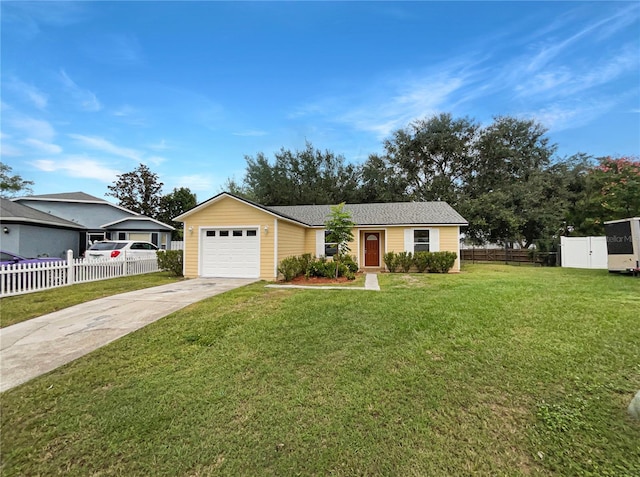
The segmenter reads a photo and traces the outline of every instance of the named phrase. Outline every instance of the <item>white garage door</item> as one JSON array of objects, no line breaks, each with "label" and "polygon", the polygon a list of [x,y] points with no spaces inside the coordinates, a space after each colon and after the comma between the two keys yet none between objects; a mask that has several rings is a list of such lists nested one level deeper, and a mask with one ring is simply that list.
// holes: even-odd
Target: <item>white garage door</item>
[{"label": "white garage door", "polygon": [[219,229],[203,230],[201,238],[201,276],[206,277],[253,278],[258,278],[260,274],[260,258],[258,228],[225,228]]}]

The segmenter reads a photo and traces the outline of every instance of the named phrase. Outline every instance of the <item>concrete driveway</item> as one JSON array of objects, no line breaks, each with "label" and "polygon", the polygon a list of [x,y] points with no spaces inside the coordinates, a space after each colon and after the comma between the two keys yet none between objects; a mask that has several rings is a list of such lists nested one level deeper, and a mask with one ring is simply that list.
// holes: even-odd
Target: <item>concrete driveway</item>
[{"label": "concrete driveway", "polygon": [[188,305],[218,294],[255,282],[253,279],[201,278],[121,294],[88,302],[0,329],[0,393],[65,364]]}]

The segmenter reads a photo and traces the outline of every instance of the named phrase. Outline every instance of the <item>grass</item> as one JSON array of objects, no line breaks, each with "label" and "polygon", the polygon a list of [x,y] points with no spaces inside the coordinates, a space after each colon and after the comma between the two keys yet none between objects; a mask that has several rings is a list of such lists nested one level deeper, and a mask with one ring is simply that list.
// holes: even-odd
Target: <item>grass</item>
[{"label": "grass", "polygon": [[156,286],[172,283],[182,279],[175,276],[168,272],[159,272],[147,274],[117,278],[73,285],[29,294],[0,298],[0,328],[4,327],[81,303],[125,292]]},{"label": "grass", "polygon": [[598,271],[474,265],[455,275],[378,275],[382,292],[269,289],[258,283],[193,305],[68,365],[2,395],[2,475],[12,475],[361,475],[640,475],[640,423],[627,416],[626,405],[640,387],[639,280]]}]

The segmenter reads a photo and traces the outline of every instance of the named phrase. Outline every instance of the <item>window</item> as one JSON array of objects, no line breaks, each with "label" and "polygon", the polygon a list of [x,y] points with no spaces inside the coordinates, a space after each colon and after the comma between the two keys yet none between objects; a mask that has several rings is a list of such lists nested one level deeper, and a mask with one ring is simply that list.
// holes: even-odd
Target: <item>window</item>
[{"label": "window", "polygon": [[249,237],[253,237],[257,236],[257,231],[255,230],[247,230],[246,235]]},{"label": "window", "polygon": [[118,240],[125,240],[127,239],[126,234],[125,232],[118,232]]},{"label": "window", "polygon": [[222,230],[219,232],[219,236],[222,237],[228,237],[229,235],[229,231],[227,230]]},{"label": "window", "polygon": [[338,250],[338,244],[335,242],[327,242],[328,237],[331,233],[330,231],[326,231],[324,232],[325,236],[325,240],[324,255],[327,257],[332,257],[337,254]]},{"label": "window", "polygon": [[233,236],[236,237],[240,237],[244,234],[242,234],[242,230],[233,230]]},{"label": "window", "polygon": [[212,230],[208,230],[207,232],[206,230],[206,236],[209,237],[215,237],[216,235],[216,231]]},{"label": "window", "polygon": [[425,251],[429,251],[429,230],[414,230],[414,252]]}]

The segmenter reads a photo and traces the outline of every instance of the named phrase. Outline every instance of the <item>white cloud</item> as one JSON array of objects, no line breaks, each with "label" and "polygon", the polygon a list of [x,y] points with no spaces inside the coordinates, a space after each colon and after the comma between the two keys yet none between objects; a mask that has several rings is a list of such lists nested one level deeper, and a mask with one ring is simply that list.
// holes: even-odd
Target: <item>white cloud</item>
[{"label": "white cloud", "polygon": [[618,101],[615,99],[604,99],[600,100],[580,101],[568,101],[561,103],[556,103],[525,114],[528,117],[533,117],[551,131],[555,132],[580,127],[590,122],[613,108]]},{"label": "white cloud", "polygon": [[64,70],[60,70],[60,77],[62,82],[69,91],[74,100],[76,101],[81,109],[86,111],[95,112],[101,110],[102,106],[96,95],[92,92],[86,89],[79,87],[68,75]]},{"label": "white cloud", "polygon": [[232,133],[234,136],[251,137],[258,137],[265,136],[268,134],[266,131],[258,130],[248,130],[244,131]]},{"label": "white cloud", "polygon": [[38,109],[42,110],[46,109],[48,102],[48,97],[36,87],[30,84],[28,84],[14,77],[7,82],[7,86],[13,91],[23,98],[30,102],[34,106]]},{"label": "white cloud", "polygon": [[157,143],[151,144],[148,147],[153,150],[159,151],[163,151],[164,150],[169,149],[169,147],[166,143],[165,139],[163,139]]},{"label": "white cloud", "polygon": [[212,177],[205,175],[189,175],[187,176],[181,176],[174,179],[175,187],[179,188],[182,187],[189,188],[193,192],[202,192],[211,193],[215,181]]},{"label": "white cloud", "polygon": [[0,144],[0,157],[18,157],[23,155],[23,151],[16,147],[10,144],[3,140]]},{"label": "white cloud", "polygon": [[10,126],[20,131],[25,136],[31,137],[31,138],[45,142],[51,142],[56,134],[52,125],[47,121],[20,115],[16,115],[7,121]]},{"label": "white cloud", "polygon": [[58,145],[53,143],[47,142],[42,141],[34,138],[29,138],[22,141],[22,143],[31,147],[35,149],[40,152],[48,154],[58,154],[62,152],[62,148]]},{"label": "white cloud", "polygon": [[75,140],[80,144],[93,149],[106,153],[134,160],[138,162],[142,162],[143,153],[137,150],[129,148],[120,147],[101,137],[87,136],[76,134],[69,134],[68,136]]},{"label": "white cloud", "polygon": [[42,171],[47,172],[59,172],[75,178],[92,179],[105,183],[110,184],[117,180],[117,176],[121,174],[118,170],[110,168],[95,159],[82,155],[68,155],[63,159],[44,159],[33,161],[33,166]]}]

